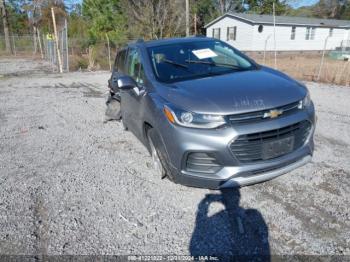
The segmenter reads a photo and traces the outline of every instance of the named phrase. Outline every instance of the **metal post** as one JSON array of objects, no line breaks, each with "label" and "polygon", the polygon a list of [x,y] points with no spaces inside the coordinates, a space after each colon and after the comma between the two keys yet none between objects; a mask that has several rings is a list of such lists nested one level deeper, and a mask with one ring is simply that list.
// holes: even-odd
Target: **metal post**
[{"label": "metal post", "polygon": [[66,69],[68,73],[69,71],[69,56],[68,41],[68,28],[67,19],[65,19],[65,34],[66,46],[65,44],[66,48]]},{"label": "metal post", "polygon": [[12,35],[13,49],[14,54],[16,57],[16,50],[15,37],[16,36]]},{"label": "metal post", "polygon": [[186,36],[188,37],[190,34],[190,30],[189,25],[190,27],[189,22],[190,24],[189,17],[189,0],[185,0],[186,2]]},{"label": "metal post", "polygon": [[276,45],[276,23],[275,8],[275,2],[273,2],[273,15],[274,31],[274,66],[276,70],[277,68],[277,60]]},{"label": "metal post", "polygon": [[327,44],[329,37],[329,35],[328,35],[325,40],[324,45],[324,46],[323,50],[320,64],[318,73],[316,81],[319,81],[322,69],[324,62],[325,53]]},{"label": "metal post", "polygon": [[37,34],[37,38],[39,43],[39,47],[41,55],[41,58],[44,59],[43,51],[41,42],[40,33],[39,29],[37,28],[36,30]]},{"label": "metal post", "polygon": [[44,59],[46,59],[46,61],[48,57],[47,42],[45,40],[44,34],[43,36],[42,34],[42,39],[41,39],[43,44],[44,54]]},{"label": "metal post", "polygon": [[64,71],[66,70],[66,66],[65,62],[66,62],[65,56],[66,52],[65,54],[64,43],[65,43],[64,38],[65,34],[64,30],[65,29],[61,30],[60,35],[61,39],[60,40],[61,44],[61,48],[60,51],[61,49],[62,61],[62,66]]},{"label": "metal post", "polygon": [[266,63],[266,55],[267,43],[269,39],[271,36],[272,35],[268,35],[268,36],[265,41],[264,51],[263,62],[265,65]]}]

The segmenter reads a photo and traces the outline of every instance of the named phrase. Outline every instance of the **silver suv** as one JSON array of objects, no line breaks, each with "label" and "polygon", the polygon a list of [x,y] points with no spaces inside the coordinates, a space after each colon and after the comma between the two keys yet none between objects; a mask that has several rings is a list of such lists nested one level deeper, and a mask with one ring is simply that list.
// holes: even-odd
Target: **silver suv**
[{"label": "silver suv", "polygon": [[315,111],[307,89],[303,84],[278,71],[258,64],[234,48],[219,40],[205,37],[183,38],[131,43],[117,54],[114,70],[109,83],[111,95],[107,103],[109,114],[116,119],[122,119],[125,129],[129,130],[149,149],[154,163],[154,167],[161,178],[167,177],[177,183],[196,187],[217,188],[248,185],[268,180],[288,172],[309,162],[313,153],[313,135],[315,127]]}]

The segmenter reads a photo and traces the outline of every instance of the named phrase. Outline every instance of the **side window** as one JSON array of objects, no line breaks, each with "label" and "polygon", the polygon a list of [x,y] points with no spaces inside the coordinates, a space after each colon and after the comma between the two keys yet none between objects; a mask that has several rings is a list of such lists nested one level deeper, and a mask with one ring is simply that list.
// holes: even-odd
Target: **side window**
[{"label": "side window", "polygon": [[294,25],[291,30],[291,40],[295,40],[296,32],[296,28]]},{"label": "side window", "polygon": [[130,76],[139,84],[144,84],[144,79],[145,79],[144,75],[144,71],[140,55],[137,49],[130,49],[128,54],[127,73]]},{"label": "side window", "polygon": [[125,62],[126,50],[122,50],[118,52],[117,59],[117,69],[119,72],[123,72],[124,74],[125,70]]},{"label": "side window", "polygon": [[305,39],[308,40],[314,40],[315,38],[316,28],[314,27],[307,27],[306,30],[306,35]]},{"label": "side window", "polygon": [[220,34],[221,28],[214,28],[212,31],[212,37],[215,38],[220,39]]},{"label": "side window", "polygon": [[120,52],[118,52],[118,53],[115,60],[114,64],[114,68],[113,71],[117,71],[118,69],[118,60],[120,56]]},{"label": "side window", "polygon": [[309,40],[310,38],[310,34],[311,30],[310,32],[310,27],[306,27],[306,31],[305,40]]},{"label": "side window", "polygon": [[237,27],[235,26],[233,27],[228,27],[227,30],[227,41],[236,41],[236,39]]},{"label": "side window", "polygon": [[311,34],[310,39],[313,40],[315,39],[316,29],[314,26],[311,30]]},{"label": "side window", "polygon": [[331,28],[329,30],[329,37],[333,37],[333,30],[335,29]]}]

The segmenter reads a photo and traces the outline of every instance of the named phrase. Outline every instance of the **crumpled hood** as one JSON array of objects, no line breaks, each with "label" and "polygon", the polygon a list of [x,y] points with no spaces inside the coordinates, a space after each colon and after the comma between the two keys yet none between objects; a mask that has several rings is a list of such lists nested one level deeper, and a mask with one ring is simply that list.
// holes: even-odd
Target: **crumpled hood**
[{"label": "crumpled hood", "polygon": [[161,86],[156,87],[158,93],[166,100],[182,109],[198,113],[225,114],[223,115],[249,112],[274,108],[301,100],[306,95],[307,91],[302,85],[282,73],[266,67],[257,70],[237,72],[229,74],[184,81],[171,84],[167,87]]}]

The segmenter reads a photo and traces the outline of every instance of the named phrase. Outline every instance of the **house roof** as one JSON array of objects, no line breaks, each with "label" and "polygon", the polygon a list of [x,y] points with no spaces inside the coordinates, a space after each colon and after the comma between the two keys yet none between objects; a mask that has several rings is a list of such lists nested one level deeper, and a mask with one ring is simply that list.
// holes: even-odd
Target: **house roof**
[{"label": "house roof", "polygon": [[[328,27],[335,27],[350,28],[350,20],[345,20],[325,19],[313,18],[303,17],[281,16],[276,16],[276,25],[301,25],[305,26]],[[206,25],[205,24],[205,28],[206,28],[226,17],[236,18],[236,19],[252,24],[273,24],[273,16],[271,15],[248,14],[244,13],[227,13],[224,15],[219,17]]]}]

